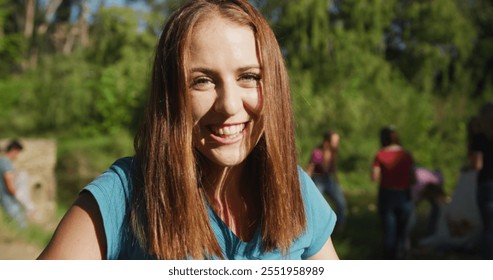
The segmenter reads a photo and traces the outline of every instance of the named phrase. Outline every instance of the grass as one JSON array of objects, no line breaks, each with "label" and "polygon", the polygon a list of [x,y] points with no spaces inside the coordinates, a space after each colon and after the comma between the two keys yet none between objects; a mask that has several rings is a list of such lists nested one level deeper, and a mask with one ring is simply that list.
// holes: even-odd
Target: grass
[{"label": "grass", "polygon": [[381,259],[380,238],[380,233],[379,222],[375,204],[375,193],[370,191],[358,191],[354,190],[346,195],[348,206],[347,224],[342,232],[335,232],[332,238],[336,249],[340,258],[350,260]]}]

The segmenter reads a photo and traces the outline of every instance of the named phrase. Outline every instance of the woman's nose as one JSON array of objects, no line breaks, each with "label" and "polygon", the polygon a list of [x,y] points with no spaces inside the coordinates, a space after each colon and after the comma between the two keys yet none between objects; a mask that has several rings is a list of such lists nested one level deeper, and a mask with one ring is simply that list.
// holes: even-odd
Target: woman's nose
[{"label": "woman's nose", "polygon": [[217,97],[214,106],[214,110],[219,113],[230,116],[237,114],[241,109],[243,107],[243,103],[241,95],[241,88],[233,82],[224,82],[221,86],[217,88]]}]

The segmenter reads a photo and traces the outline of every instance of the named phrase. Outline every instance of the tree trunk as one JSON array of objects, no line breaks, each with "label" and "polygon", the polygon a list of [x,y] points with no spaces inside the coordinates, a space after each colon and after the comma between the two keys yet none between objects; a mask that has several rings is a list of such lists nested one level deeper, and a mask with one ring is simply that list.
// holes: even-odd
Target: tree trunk
[{"label": "tree trunk", "polygon": [[35,8],[36,4],[36,0],[27,0],[26,3],[26,9],[24,27],[24,36],[25,38],[30,40],[32,38],[34,29]]},{"label": "tree trunk", "polygon": [[49,24],[49,19],[56,11],[62,2],[62,0],[51,0],[53,1],[49,1],[44,17],[44,19],[43,21],[38,28],[38,32],[40,35],[44,35],[47,32]]},{"label": "tree trunk", "polygon": [[79,19],[80,33],[80,40],[81,46],[85,48],[89,46],[90,41],[89,34],[89,25],[87,20],[87,16],[88,18],[90,12],[89,5],[87,1],[83,1],[81,9],[83,10]]},{"label": "tree trunk", "polygon": [[69,31],[62,35],[64,41],[62,49],[62,54],[68,55],[72,53],[77,40],[79,42],[81,47],[84,48],[89,46],[89,25],[86,18],[88,17],[90,10],[87,2],[82,2],[80,8],[82,10],[76,23],[69,28]]}]

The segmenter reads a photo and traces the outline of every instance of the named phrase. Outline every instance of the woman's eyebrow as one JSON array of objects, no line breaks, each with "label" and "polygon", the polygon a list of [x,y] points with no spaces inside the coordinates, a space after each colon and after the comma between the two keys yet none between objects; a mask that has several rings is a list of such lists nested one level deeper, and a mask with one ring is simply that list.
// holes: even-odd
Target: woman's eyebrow
[{"label": "woman's eyebrow", "polygon": [[237,72],[243,72],[249,70],[261,70],[261,69],[260,65],[247,65],[249,66],[244,66],[237,69]]},{"label": "woman's eyebrow", "polygon": [[194,67],[196,68],[192,68],[190,72],[192,72],[190,73],[199,72],[207,74],[212,74],[216,72],[211,69],[203,67]]},{"label": "woman's eyebrow", "polygon": [[[215,73],[216,71],[206,67],[195,67],[190,69],[191,72],[200,72],[208,74],[209,73]],[[253,65],[249,65],[243,66],[238,68],[237,71],[240,72],[248,70],[255,69],[261,70],[262,68],[261,66],[256,64],[251,64]]]}]

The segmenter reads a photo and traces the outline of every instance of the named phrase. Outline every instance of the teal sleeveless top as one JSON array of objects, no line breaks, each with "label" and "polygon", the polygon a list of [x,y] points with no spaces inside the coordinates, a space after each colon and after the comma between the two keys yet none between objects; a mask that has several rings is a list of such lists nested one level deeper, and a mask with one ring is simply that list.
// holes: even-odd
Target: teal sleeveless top
[{"label": "teal sleeveless top", "polygon": [[[209,220],[216,237],[226,259],[286,259],[293,260],[309,258],[318,252],[326,242],[332,233],[336,220],[335,214],[309,177],[302,169],[298,167],[307,221],[306,231],[293,242],[287,256],[278,251],[264,252],[261,247],[261,234],[258,228],[250,242],[244,242],[234,234],[231,230],[207,204]],[[107,244],[107,259],[155,259],[143,250],[133,235],[129,225],[130,207],[132,199],[133,178],[132,169],[134,158],[126,157],[118,160],[107,170],[86,186],[83,191],[89,191],[97,202],[103,221]]]}]

